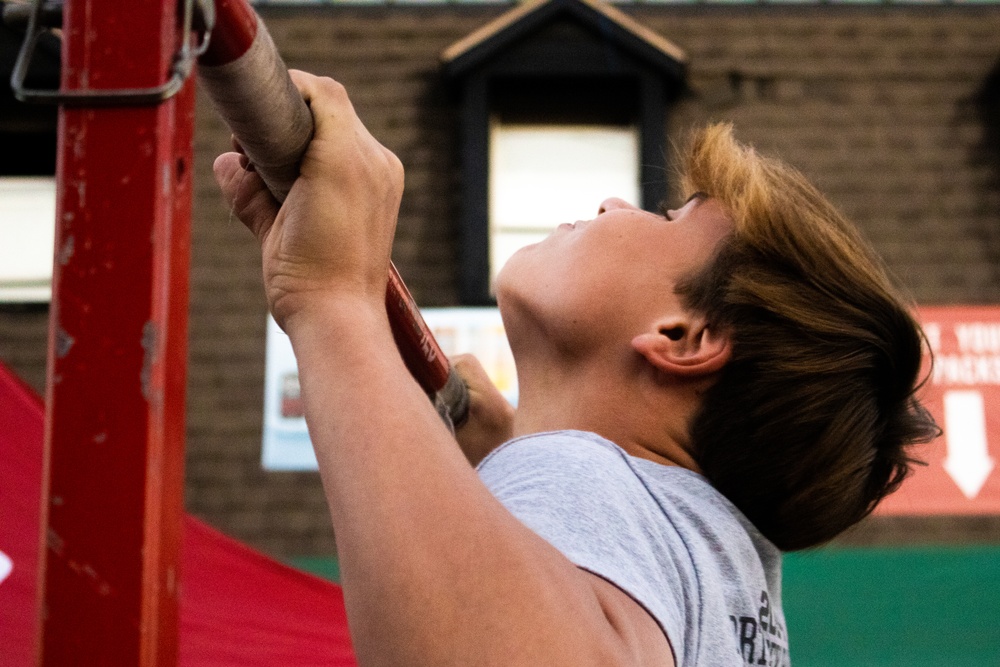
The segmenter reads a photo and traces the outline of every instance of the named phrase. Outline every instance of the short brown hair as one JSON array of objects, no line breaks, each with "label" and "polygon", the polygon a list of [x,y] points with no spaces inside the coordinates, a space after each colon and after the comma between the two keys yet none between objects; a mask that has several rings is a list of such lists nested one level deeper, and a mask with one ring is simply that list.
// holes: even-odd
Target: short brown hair
[{"label": "short brown hair", "polygon": [[677,287],[688,307],[706,314],[710,324],[731,334],[733,356],[707,394],[690,427],[695,456],[705,476],[779,548],[793,551],[826,542],[867,515],[881,499],[898,487],[915,461],[907,446],[934,438],[940,431],[915,397],[921,366],[924,335],[878,258],[854,227],[799,172],[734,140],[730,124],[709,126],[695,135],[685,156],[683,187],[688,192],[700,191],[724,204],[733,218],[735,231],[722,245],[709,266]]}]

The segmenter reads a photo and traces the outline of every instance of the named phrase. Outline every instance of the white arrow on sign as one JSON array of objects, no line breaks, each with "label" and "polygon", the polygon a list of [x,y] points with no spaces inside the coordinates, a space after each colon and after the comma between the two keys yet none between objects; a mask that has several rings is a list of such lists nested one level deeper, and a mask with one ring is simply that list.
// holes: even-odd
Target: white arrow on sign
[{"label": "white arrow on sign", "polygon": [[994,461],[990,458],[986,433],[985,410],[982,394],[978,391],[949,391],[944,393],[945,434],[947,455],[943,464],[945,469],[966,497],[972,500],[976,497],[995,466]]},{"label": "white arrow on sign", "polygon": [[13,569],[13,562],[9,556],[0,550],[0,584],[9,576]]}]

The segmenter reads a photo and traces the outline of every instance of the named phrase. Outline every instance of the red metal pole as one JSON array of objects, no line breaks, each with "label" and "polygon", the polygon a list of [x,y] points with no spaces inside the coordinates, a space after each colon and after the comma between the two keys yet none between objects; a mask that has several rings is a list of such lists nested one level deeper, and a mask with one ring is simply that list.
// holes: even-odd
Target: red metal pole
[{"label": "red metal pole", "polygon": [[[154,107],[64,108],[60,111],[56,255],[50,325],[42,561],[40,579],[42,598],[40,665],[176,665],[178,573],[182,505],[188,278],[194,90],[190,81],[179,95]],[[66,4],[63,37],[63,89],[149,88],[166,82],[180,38],[176,0],[132,0],[127,4],[95,0],[72,0]]]}]

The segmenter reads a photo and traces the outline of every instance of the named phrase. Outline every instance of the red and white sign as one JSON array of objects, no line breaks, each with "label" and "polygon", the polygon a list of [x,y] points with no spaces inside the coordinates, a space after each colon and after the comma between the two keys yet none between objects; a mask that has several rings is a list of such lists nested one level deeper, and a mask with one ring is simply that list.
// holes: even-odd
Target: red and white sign
[{"label": "red and white sign", "polygon": [[916,448],[915,455],[928,464],[916,468],[897,493],[886,499],[876,511],[881,514],[914,515],[943,514],[1000,514],[1000,472],[996,465],[1000,452],[1000,307],[949,306],[920,308],[918,313],[934,355],[933,367],[927,369],[930,376],[919,397],[945,432],[932,443]]}]

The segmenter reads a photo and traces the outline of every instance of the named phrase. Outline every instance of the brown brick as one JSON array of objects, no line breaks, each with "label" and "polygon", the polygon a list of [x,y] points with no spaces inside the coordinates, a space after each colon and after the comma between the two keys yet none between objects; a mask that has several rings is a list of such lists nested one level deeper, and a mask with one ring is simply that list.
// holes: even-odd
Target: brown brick
[{"label": "brown brick", "polygon": [[[740,137],[784,157],[814,179],[862,228],[918,300],[925,303],[1000,302],[1000,146],[986,144],[982,109],[974,102],[989,73],[1000,67],[1000,10],[993,7],[793,7],[643,4],[620,7],[687,51],[689,92],[671,111],[667,130],[676,138],[690,126],[713,120],[734,120]],[[256,241],[230,213],[217,191],[210,167],[216,155],[229,149],[229,134],[204,98],[199,100],[197,116],[188,399],[188,508],[200,517],[274,554],[331,553],[334,547],[322,489],[315,473],[265,473],[260,466],[265,311]],[[400,155],[408,171],[394,257],[411,290],[424,305],[451,305],[457,300],[457,219],[461,185],[458,109],[439,72],[440,51],[508,8],[489,5],[417,7],[263,7],[261,11],[288,64],[337,78],[347,85],[360,115],[379,139]],[[0,310],[0,357],[40,390],[44,383],[47,311]],[[937,520],[896,521],[876,517],[866,535],[844,538],[874,542],[927,539],[959,541],[997,534],[997,522],[964,521],[956,530]]]}]

